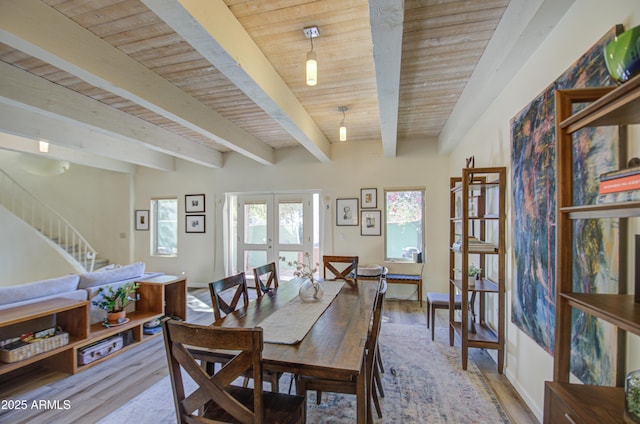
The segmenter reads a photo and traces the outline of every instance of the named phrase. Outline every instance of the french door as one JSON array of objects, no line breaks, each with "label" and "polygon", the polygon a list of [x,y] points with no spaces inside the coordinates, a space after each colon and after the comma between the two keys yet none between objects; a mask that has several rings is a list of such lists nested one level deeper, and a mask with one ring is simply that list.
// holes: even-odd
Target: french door
[{"label": "french door", "polygon": [[285,257],[288,261],[301,260],[305,252],[312,254],[314,250],[313,213],[313,197],[311,193],[291,194],[239,195],[237,199],[237,266],[239,271],[245,271],[248,279],[252,279],[254,267],[275,261],[280,271],[279,276],[285,278],[292,275],[292,271],[278,257]]}]

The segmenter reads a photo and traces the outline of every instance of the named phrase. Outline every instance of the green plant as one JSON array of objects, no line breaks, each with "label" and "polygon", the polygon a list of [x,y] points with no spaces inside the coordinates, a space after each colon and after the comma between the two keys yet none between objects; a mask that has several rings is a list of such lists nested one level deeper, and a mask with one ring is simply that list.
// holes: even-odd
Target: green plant
[{"label": "green plant", "polygon": [[92,301],[92,304],[110,313],[122,311],[128,305],[137,300],[134,296],[140,285],[134,282],[130,282],[123,285],[114,290],[112,286],[102,287],[98,290],[98,295],[103,295],[99,301]]},{"label": "green plant", "polygon": [[[476,277],[480,275],[483,269],[476,267],[474,263],[470,263],[468,267],[468,276],[471,277]],[[457,268],[454,269],[454,270],[461,273],[463,269]]]}]

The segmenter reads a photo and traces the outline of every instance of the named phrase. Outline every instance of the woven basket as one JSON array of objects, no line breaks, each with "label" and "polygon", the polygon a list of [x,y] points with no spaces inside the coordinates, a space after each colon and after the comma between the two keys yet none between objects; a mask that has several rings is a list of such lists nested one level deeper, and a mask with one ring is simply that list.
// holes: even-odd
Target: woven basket
[{"label": "woven basket", "polygon": [[27,359],[38,354],[52,350],[65,345],[69,343],[69,333],[60,332],[51,337],[28,343],[19,343],[14,340],[7,340],[0,342],[0,360],[7,363],[11,363]]}]

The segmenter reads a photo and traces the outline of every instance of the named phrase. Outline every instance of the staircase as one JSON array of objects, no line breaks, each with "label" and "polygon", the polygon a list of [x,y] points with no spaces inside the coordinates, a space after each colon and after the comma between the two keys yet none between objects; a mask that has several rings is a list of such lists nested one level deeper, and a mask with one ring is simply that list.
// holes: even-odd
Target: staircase
[{"label": "staircase", "polygon": [[[96,267],[96,252],[79,232],[65,219],[26,190],[2,170],[0,170],[0,204],[16,216],[35,229],[57,246],[68,259],[87,272],[93,271]],[[98,267],[106,265],[103,259]]]}]

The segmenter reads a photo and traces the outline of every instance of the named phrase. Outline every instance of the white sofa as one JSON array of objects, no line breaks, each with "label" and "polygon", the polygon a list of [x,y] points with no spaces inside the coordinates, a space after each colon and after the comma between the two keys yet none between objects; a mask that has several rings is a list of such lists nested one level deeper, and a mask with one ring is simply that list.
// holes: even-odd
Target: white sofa
[{"label": "white sofa", "polygon": [[[128,265],[122,266],[112,265],[94,272],[79,274],[74,274],[12,286],[0,287],[0,310],[28,304],[54,298],[67,298],[83,300],[97,301],[100,296],[98,292],[101,287],[111,286],[115,288],[132,281],[143,281],[163,274],[164,273],[145,272],[145,265],[142,261]],[[105,316],[105,311],[91,305],[91,323],[101,322]]]}]

